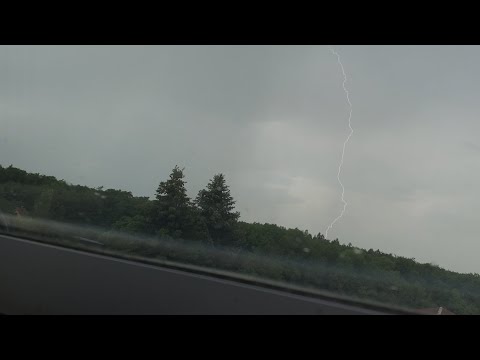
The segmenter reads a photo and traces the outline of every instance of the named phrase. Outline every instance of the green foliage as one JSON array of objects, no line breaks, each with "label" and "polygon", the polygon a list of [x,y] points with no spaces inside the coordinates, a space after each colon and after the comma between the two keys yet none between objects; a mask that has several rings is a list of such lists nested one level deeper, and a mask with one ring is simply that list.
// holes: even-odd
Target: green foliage
[{"label": "green foliage", "polygon": [[140,215],[135,215],[131,217],[125,216],[121,218],[112,225],[113,229],[123,231],[129,233],[141,233],[145,231],[145,226],[148,221],[144,216]]},{"label": "green foliage", "polygon": [[195,202],[199,209],[199,212],[208,229],[211,238],[217,243],[234,243],[234,229],[240,215],[238,212],[234,212],[235,202],[226,183],[225,178],[223,174],[216,174],[208,184],[206,189],[200,190]]},{"label": "green foliage", "polygon": [[183,169],[175,166],[170,175],[169,180],[160,182],[156,194],[156,199],[152,217],[154,227],[157,233],[164,235],[168,235],[174,238],[181,238],[207,240],[209,236],[206,226],[200,218],[200,214],[198,210],[191,201],[187,194],[184,177]]},{"label": "green foliage", "polygon": [[106,190],[102,188],[94,189],[83,186],[67,184],[64,180],[58,180],[54,177],[28,173],[24,171],[11,166],[4,168],[0,166],[0,210],[8,214],[14,214],[16,208],[25,208],[32,216],[71,223],[88,224],[106,227],[110,227],[121,218],[127,216],[132,217],[138,214],[144,215],[144,208],[149,206],[150,201],[145,197],[135,197],[129,192],[110,189]]},{"label": "green foliage", "polygon": [[[413,308],[444,306],[458,314],[480,314],[480,274],[462,274],[446,270],[436,265],[418,263],[413,259],[397,256],[372,249],[359,249],[350,244],[344,245],[337,239],[329,241],[321,234],[313,235],[299,229],[289,229],[273,224],[248,223],[239,221],[239,213],[234,211],[235,202],[222,174],[215,175],[204,190],[200,191],[194,202],[188,197],[183,169],[176,166],[166,181],[160,182],[154,201],[144,197],[136,197],[127,191],[72,185],[54,177],[28,173],[20,169],[0,166],[0,231],[7,231],[5,216],[14,215],[16,208],[24,208],[28,214],[9,220],[9,229],[20,229],[57,241],[68,242],[68,231],[54,232],[47,222],[35,223],[34,218],[54,220],[66,224],[89,225],[107,230],[101,236],[92,231],[85,238],[102,240],[110,250],[137,256],[176,261],[241,273],[333,292],[353,297]],[[139,234],[149,235],[148,240]]]}]

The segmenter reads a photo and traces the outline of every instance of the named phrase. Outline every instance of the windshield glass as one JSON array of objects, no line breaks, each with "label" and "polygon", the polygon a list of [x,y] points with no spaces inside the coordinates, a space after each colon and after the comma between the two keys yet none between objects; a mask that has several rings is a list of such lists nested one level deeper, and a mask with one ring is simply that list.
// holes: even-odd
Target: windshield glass
[{"label": "windshield glass", "polygon": [[0,232],[94,252],[160,263],[176,263],[299,287],[364,301],[433,313],[480,314],[480,246],[476,235],[478,207],[476,185],[480,181],[479,103],[475,77],[479,75],[480,47],[472,46],[311,46],[0,46]]}]

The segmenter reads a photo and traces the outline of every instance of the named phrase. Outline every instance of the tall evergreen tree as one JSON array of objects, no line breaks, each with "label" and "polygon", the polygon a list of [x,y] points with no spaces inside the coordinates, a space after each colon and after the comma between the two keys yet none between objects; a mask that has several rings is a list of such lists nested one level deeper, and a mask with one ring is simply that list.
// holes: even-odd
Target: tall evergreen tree
[{"label": "tall evergreen tree", "polygon": [[232,240],[235,225],[240,215],[239,213],[234,211],[235,206],[235,202],[226,183],[225,178],[223,174],[217,174],[209,182],[206,189],[200,191],[195,201],[206,224],[210,235],[215,242],[228,242]]},{"label": "tall evergreen tree", "polygon": [[168,180],[160,183],[156,193],[156,201],[154,221],[158,233],[171,236],[175,238],[206,239],[208,235],[206,228],[202,223],[198,213],[187,194],[184,177],[184,169],[175,166]]}]

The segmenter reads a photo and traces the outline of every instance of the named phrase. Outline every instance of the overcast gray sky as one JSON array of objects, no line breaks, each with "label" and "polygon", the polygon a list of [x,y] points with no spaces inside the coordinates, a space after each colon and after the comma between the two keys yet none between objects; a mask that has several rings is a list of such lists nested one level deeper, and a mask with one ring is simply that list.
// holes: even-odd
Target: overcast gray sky
[{"label": "overcast gray sky", "polygon": [[[321,233],[341,211],[340,190],[336,177],[343,142],[348,134],[348,105],[342,87],[343,77],[336,58],[325,46],[1,46],[0,51],[0,164],[55,176],[73,183],[128,190],[137,195],[152,196],[159,182],[166,178],[175,164],[186,167],[189,194],[193,197],[215,173],[225,173],[243,220],[274,223]],[[352,123],[354,134],[347,146],[342,176],[348,206],[344,216],[329,233],[329,237],[364,248],[374,248],[464,272],[480,272],[478,228],[480,209],[477,186],[480,182],[480,85],[480,48],[464,46],[335,46],[345,67],[353,110]]]}]

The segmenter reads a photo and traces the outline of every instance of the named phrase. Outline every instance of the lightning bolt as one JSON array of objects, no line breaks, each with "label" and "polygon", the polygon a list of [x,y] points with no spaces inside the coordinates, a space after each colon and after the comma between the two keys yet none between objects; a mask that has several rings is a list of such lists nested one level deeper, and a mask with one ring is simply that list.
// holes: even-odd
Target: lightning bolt
[{"label": "lightning bolt", "polygon": [[345,212],[347,205],[347,203],[344,198],[345,190],[344,186],[340,178],[342,167],[344,162],[344,158],[346,146],[354,132],[351,125],[352,109],[352,104],[349,97],[349,92],[346,87],[347,77],[339,54],[335,50],[334,48],[330,46],[330,49],[333,55],[337,56],[337,61],[341,68],[342,73],[344,78],[342,86],[345,93],[347,101],[349,105],[349,111],[348,124],[350,132],[343,144],[343,148],[341,158],[338,169],[337,178],[342,190],[341,195],[341,201],[343,204],[343,208],[339,216],[336,217],[332,222],[326,229],[325,234],[326,239],[329,231],[338,220],[342,218]]}]

